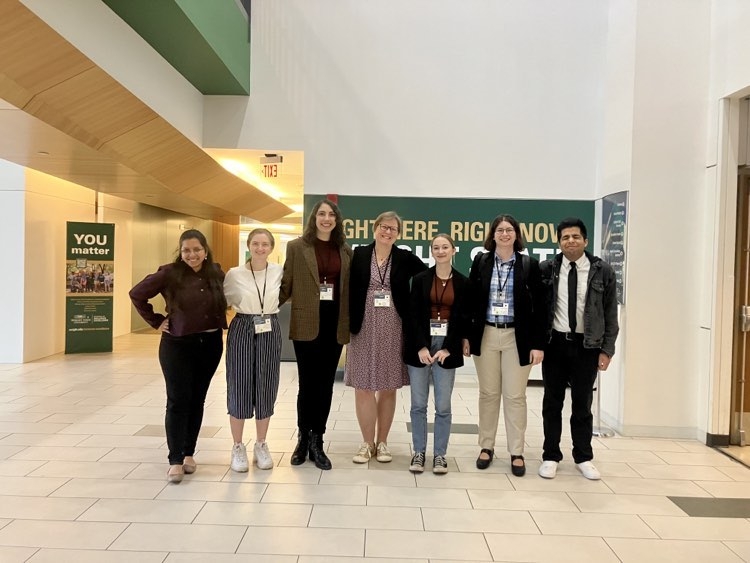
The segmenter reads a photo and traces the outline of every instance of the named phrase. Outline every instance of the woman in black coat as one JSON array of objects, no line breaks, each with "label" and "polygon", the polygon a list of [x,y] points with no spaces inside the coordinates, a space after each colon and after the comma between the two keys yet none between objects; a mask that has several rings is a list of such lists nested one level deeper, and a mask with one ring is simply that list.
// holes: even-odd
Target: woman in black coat
[{"label": "woman in black coat", "polygon": [[520,253],[524,247],[519,223],[511,215],[499,215],[493,222],[484,245],[489,252],[476,255],[469,274],[472,296],[472,321],[469,342],[465,343],[464,352],[474,354],[479,386],[479,443],[481,450],[476,463],[478,469],[486,469],[492,463],[502,397],[508,450],[511,458],[511,470],[515,476],[525,475],[524,445],[527,420],[526,387],[531,367],[541,362],[543,358],[545,316],[544,295],[538,260]]},{"label": "woman in black coat", "polygon": [[395,212],[383,212],[376,218],[373,227],[375,240],[371,245],[357,247],[354,251],[351,264],[349,293],[350,328],[352,335],[347,351],[345,384],[355,388],[355,406],[363,441],[357,453],[353,458],[353,463],[367,463],[373,456],[380,462],[390,462],[393,458],[387,446],[387,439],[395,413],[396,391],[408,382],[408,373],[402,360],[403,350],[402,327],[408,314],[410,281],[414,275],[426,269],[425,264],[410,251],[398,248],[395,244],[401,231],[402,221]]},{"label": "woman in black coat", "polygon": [[436,266],[415,276],[412,282],[408,323],[404,330],[404,360],[407,365],[410,381],[413,452],[409,470],[418,474],[424,470],[427,439],[427,409],[430,379],[433,381],[435,410],[433,455],[433,473],[441,474],[448,472],[446,456],[452,421],[451,400],[456,368],[463,366],[462,341],[467,335],[465,319],[468,279],[452,267],[452,259],[456,252],[454,240],[446,234],[439,234],[432,241],[431,250]]}]

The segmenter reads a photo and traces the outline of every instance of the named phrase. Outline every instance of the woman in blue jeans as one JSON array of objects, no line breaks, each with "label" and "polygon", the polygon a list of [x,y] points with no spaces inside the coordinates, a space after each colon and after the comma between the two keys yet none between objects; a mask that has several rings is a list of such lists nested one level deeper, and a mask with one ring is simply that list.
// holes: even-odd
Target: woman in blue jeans
[{"label": "woman in blue jeans", "polygon": [[451,406],[451,396],[455,379],[455,369],[463,365],[462,340],[467,337],[465,308],[468,279],[452,267],[452,261],[456,251],[453,239],[445,234],[439,234],[431,242],[431,251],[436,265],[413,278],[410,299],[410,312],[408,323],[404,328],[404,360],[408,368],[411,391],[411,414],[413,450],[409,471],[420,473],[424,471],[427,436],[427,409],[430,379],[433,379],[435,408],[433,473],[443,474],[448,472],[446,456],[452,421]]}]

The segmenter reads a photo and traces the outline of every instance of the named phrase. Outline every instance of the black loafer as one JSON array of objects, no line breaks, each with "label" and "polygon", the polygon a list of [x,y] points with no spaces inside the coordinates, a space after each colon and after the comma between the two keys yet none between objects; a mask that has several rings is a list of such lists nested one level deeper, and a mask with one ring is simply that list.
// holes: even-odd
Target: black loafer
[{"label": "black loafer", "polygon": [[[494,456],[494,450],[482,448],[480,452],[480,457],[477,458],[476,463],[476,467],[481,470],[487,469],[491,464],[493,460]],[[481,458],[481,453],[486,453],[489,457],[489,459],[485,459]]]},{"label": "black loafer", "polygon": [[[523,455],[511,455],[511,469],[514,476],[520,477],[524,476],[526,471],[525,462]],[[514,465],[512,461],[519,459],[523,462],[522,465]]]}]

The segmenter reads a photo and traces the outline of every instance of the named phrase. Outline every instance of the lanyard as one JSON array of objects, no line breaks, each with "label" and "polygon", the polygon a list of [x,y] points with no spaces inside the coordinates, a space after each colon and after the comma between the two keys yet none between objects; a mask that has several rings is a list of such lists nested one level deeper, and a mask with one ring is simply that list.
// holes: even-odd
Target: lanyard
[{"label": "lanyard", "polygon": [[452,270],[448,278],[445,282],[442,287],[442,291],[438,296],[438,289],[437,282],[438,278],[437,273],[435,273],[434,280],[435,294],[437,301],[437,319],[440,320],[443,305],[443,301],[444,295],[447,289],[448,284],[452,277]]},{"label": "lanyard", "polygon": [[381,282],[381,289],[384,289],[385,287],[386,274],[388,271],[391,259],[391,255],[390,253],[385,264],[385,267],[382,271],[377,262],[377,255],[374,250],[372,255],[374,255],[378,272],[379,277]]},{"label": "lanyard", "polygon": [[509,268],[504,281],[501,285],[501,272],[500,274],[501,265],[497,256],[495,256],[495,264],[497,273],[498,283],[498,293],[502,294],[505,286],[506,286],[509,277],[514,268],[515,259],[508,261]]},{"label": "lanyard", "polygon": [[263,292],[262,296],[255,276],[254,271],[251,263],[251,268],[250,268],[258,295],[261,308],[261,315],[265,314],[264,313],[264,303],[266,291],[267,273],[268,269],[268,265],[266,265],[264,279]]}]

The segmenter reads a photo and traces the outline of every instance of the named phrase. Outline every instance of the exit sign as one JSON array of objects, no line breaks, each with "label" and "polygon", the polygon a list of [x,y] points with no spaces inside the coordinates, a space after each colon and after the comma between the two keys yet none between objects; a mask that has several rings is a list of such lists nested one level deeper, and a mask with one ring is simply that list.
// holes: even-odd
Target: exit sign
[{"label": "exit sign", "polygon": [[264,178],[278,178],[281,174],[281,164],[261,164],[261,173]]}]

